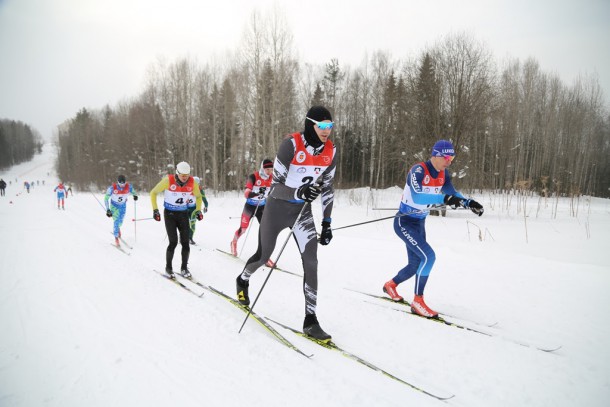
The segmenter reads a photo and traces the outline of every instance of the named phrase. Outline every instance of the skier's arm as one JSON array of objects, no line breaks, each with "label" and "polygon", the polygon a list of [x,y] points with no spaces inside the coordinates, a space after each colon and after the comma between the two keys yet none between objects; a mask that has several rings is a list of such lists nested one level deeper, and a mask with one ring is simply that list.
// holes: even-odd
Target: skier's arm
[{"label": "skier's arm", "polygon": [[138,196],[137,192],[134,190],[136,189],[134,189],[132,184],[129,185],[130,191],[130,192],[132,195],[133,196]]},{"label": "skier's arm", "polygon": [[167,176],[165,176],[150,192],[151,203],[152,205],[153,210],[158,210],[157,199],[157,195],[167,189],[168,189],[169,185],[169,180]]},{"label": "skier's arm", "polygon": [[196,211],[200,211],[201,210],[202,202],[202,195],[200,191],[199,186],[197,182],[194,182],[194,186],[193,195],[195,196],[196,200]]},{"label": "skier's arm", "polygon": [[273,173],[273,177],[270,196],[276,198],[289,201],[295,200],[295,196],[296,188],[289,187],[285,185],[290,165],[295,153],[295,146],[292,137],[288,137],[281,142],[274,162]]},{"label": "skier's arm", "polygon": [[110,209],[109,208],[109,202],[108,204],[111,195],[113,191],[112,188],[112,184],[107,190],[105,195],[104,197],[104,201],[106,210]]},{"label": "skier's arm", "polygon": [[333,160],[331,164],[323,173],[320,178],[320,180],[322,187],[321,198],[322,212],[324,220],[330,222],[333,207],[334,199],[334,188],[333,183],[336,170],[337,152],[335,147],[333,144]]},{"label": "skier's arm", "polygon": [[244,195],[246,199],[251,198],[252,198],[258,195],[258,194],[252,192],[252,190],[256,181],[254,174],[250,174],[247,179],[247,181],[245,187]]},{"label": "skier's arm", "polygon": [[206,197],[205,190],[202,188],[200,188],[200,190],[202,197],[203,204],[206,210],[207,210],[208,206],[208,202]]},{"label": "skier's arm", "polygon": [[450,174],[446,169],[445,172],[445,183],[443,186],[442,190],[443,194],[450,195],[463,199],[467,199],[465,196],[456,190],[452,183]]}]

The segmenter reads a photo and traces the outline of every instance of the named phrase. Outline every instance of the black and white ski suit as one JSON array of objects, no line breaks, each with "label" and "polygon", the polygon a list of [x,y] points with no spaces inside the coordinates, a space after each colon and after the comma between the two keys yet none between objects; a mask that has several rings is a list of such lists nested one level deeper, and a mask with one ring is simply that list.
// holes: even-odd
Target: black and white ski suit
[{"label": "black and white ski suit", "polygon": [[324,219],[330,222],[334,198],[333,180],[336,168],[336,148],[332,142],[328,141],[317,149],[307,144],[302,133],[294,133],[281,142],[274,164],[273,179],[269,196],[259,230],[258,248],[255,254],[249,258],[241,275],[242,280],[249,280],[252,274],[270,258],[276,246],[278,236],[283,229],[295,226],[292,234],[300,251],[304,272],[303,288],[305,299],[305,314],[316,314],[318,281],[317,276],[318,267],[317,252],[317,235],[310,203],[307,204],[296,196],[297,189],[303,185],[316,183],[321,186],[321,196],[322,212]]}]

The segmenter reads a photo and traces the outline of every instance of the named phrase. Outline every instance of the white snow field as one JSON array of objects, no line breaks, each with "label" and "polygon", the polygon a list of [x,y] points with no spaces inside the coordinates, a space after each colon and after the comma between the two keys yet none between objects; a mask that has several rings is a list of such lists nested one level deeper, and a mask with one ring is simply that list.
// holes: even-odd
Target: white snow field
[{"label": "white snow field", "polygon": [[[200,299],[153,272],[163,269],[167,240],[163,223],[150,220],[135,222],[131,219],[153,216],[147,190],[136,204],[130,199],[122,236],[134,247],[129,257],[111,246],[112,223],[96,199],[103,200],[103,191],[78,191],[66,201],[66,211],[57,210],[53,189],[58,180],[53,169],[54,152],[50,147],[30,161],[0,173],[9,185],[0,202],[0,406],[326,406],[607,406],[610,402],[610,200],[585,197],[576,200],[483,194],[473,196],[486,207],[481,219],[468,211],[449,211],[447,217],[428,217],[426,234],[438,257],[425,292],[429,306],[459,318],[450,320],[492,336],[447,326],[394,310],[402,307],[348,289],[383,295],[381,286],[406,264],[406,252],[389,219],[335,231],[331,245],[319,247],[318,319],[336,344],[405,381],[432,393],[455,396],[441,402],[396,380],[274,325],[281,334],[312,357],[308,359],[283,345],[252,319],[238,332],[246,314],[222,298],[191,285]],[[214,249],[228,250],[244,201],[241,191],[218,193],[208,190],[209,211],[197,227],[189,265],[195,279],[235,296],[235,278],[244,264]],[[337,192],[332,222],[334,228],[394,215],[395,211],[374,208],[397,208],[403,185],[385,190],[357,189]],[[254,310],[258,313],[299,329],[303,325],[304,307],[301,278],[286,273],[273,272]],[[297,247],[291,239],[279,260],[279,267],[302,274]],[[240,258],[247,259],[256,249],[258,223],[254,220],[244,246]],[[263,267],[251,278],[250,295],[254,299],[269,271]],[[413,280],[399,286],[399,292],[411,301]],[[517,343],[562,348],[549,353]],[[27,193],[22,189],[25,180],[42,182]],[[280,236],[274,259],[287,236],[287,230]],[[318,224],[321,220],[318,201],[313,203]],[[173,267],[179,268],[179,245]]]}]

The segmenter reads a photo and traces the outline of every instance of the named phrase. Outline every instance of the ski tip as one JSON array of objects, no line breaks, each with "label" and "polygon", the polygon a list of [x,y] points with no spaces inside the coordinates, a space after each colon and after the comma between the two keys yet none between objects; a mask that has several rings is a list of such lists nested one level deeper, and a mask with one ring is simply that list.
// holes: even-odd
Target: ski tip
[{"label": "ski tip", "polygon": [[541,348],[540,346],[538,349],[545,352],[550,353],[552,353],[556,351],[561,349],[562,347],[562,345],[558,345],[554,347]]}]

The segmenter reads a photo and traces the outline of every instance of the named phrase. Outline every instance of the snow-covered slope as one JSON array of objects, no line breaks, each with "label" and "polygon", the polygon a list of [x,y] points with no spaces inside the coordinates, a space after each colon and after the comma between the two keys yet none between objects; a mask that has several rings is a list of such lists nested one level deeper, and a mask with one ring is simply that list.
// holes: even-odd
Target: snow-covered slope
[{"label": "snow-covered slope", "polygon": [[[163,268],[167,240],[162,222],[130,220],[152,216],[146,190],[136,205],[130,201],[122,236],[135,247],[129,257],[110,246],[112,225],[97,201],[104,194],[78,191],[66,201],[66,211],[56,210],[52,150],[0,174],[9,184],[6,197],[0,198],[0,406],[166,406],[237,405],[260,406],[432,406],[445,404],[338,354],[325,349],[276,326],[283,335],[313,357],[308,359],[282,345],[251,319],[239,333],[245,314],[218,296],[206,292],[198,299],[151,271]],[[577,217],[571,216],[570,200],[560,200],[554,219],[554,200],[541,205],[535,197],[527,201],[528,218],[517,212],[518,198],[476,196],[487,208],[481,219],[466,211],[451,211],[447,218],[429,217],[427,235],[438,257],[426,291],[427,302],[441,312],[477,321],[499,323],[492,329],[461,321],[465,325],[492,333],[492,337],[450,327],[391,310],[398,307],[345,289],[381,294],[381,286],[406,263],[406,251],[387,220],[336,231],[331,245],[319,248],[319,321],[339,345],[406,381],[428,390],[456,394],[446,404],[460,406],[606,406],[610,397],[610,326],[608,320],[610,277],[610,200],[580,200]],[[234,279],[244,265],[214,249],[227,250],[244,203],[240,193],[207,193],[211,208],[197,228],[189,266],[197,279],[234,296]],[[300,329],[304,310],[301,278],[279,272],[273,273],[256,306],[256,312]],[[338,227],[395,214],[372,209],[396,207],[401,191],[400,187],[382,191],[338,191],[332,225]],[[298,253],[292,240],[278,262],[281,267],[302,274]],[[258,224],[254,222],[241,256],[244,260],[255,251]],[[251,279],[251,297],[255,297],[269,269],[262,268]],[[546,346],[563,346],[553,354],[519,345],[515,341],[528,341]],[[28,194],[21,188],[25,179],[46,181]],[[414,282],[409,281],[398,288],[410,300]],[[179,247],[173,265],[178,268]]]}]

